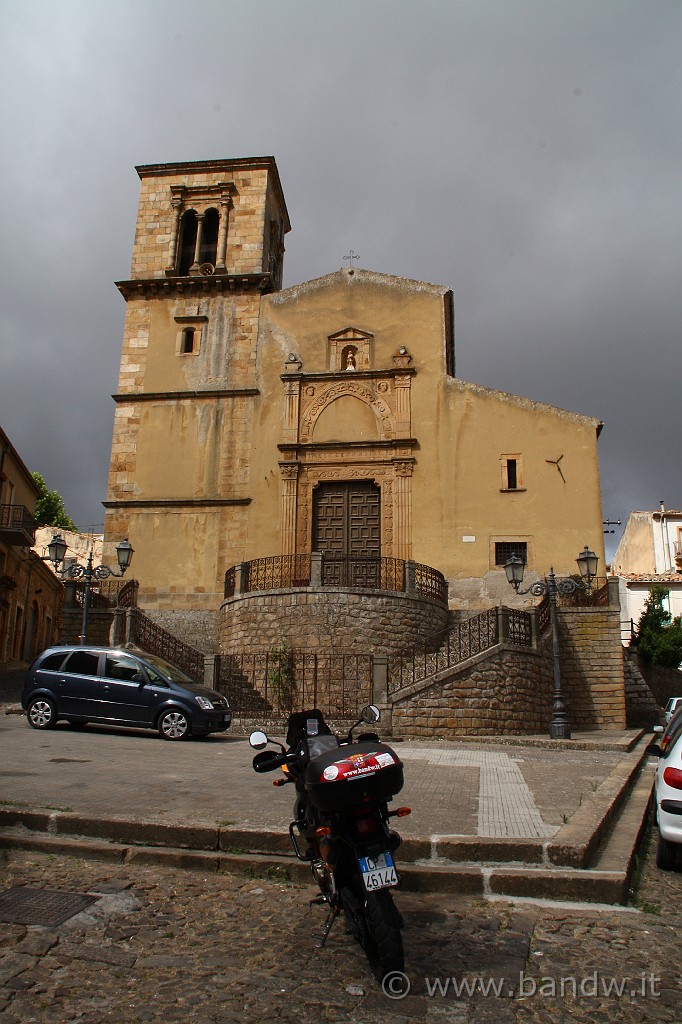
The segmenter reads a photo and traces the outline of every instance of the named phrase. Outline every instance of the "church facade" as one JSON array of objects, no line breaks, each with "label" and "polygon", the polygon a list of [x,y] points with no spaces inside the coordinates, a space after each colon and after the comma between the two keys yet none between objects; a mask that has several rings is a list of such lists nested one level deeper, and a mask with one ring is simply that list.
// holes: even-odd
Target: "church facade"
[{"label": "church facade", "polygon": [[448,583],[451,609],[483,608],[513,599],[502,566],[512,553],[526,559],[529,574],[576,573],[575,558],[586,544],[604,559],[597,439],[601,421],[458,379],[455,367],[453,299],[449,288],[351,267],[283,290],[284,239],[290,225],[275,160],[266,158],[140,166],[141,194],[130,278],[117,284],[127,304],[106,510],[105,542],[111,546],[126,535],[133,545],[142,606],[160,609],[218,609],[223,598],[225,574],[234,565],[264,557],[322,552],[340,559],[381,557],[420,563],[441,571]]}]

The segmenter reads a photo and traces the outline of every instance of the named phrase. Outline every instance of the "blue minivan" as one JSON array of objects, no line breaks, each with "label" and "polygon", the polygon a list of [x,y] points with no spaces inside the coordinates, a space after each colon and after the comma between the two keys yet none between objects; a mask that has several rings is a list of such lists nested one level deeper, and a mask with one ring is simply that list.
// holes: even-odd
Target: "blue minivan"
[{"label": "blue minivan", "polygon": [[121,648],[82,646],[50,647],[40,654],[28,670],[22,692],[21,702],[29,724],[36,729],[50,729],[61,719],[83,725],[88,722],[156,729],[167,740],[181,740],[191,736],[200,737],[227,730],[232,721],[228,700],[220,693],[195,682],[181,670],[160,658],[140,651]]}]

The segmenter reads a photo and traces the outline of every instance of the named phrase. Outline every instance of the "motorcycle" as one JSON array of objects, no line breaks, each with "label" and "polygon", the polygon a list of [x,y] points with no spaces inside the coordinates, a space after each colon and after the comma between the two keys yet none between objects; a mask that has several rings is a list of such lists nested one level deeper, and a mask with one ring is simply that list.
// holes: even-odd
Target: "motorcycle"
[{"label": "motorcycle", "polygon": [[[400,882],[393,857],[402,840],[389,826],[389,819],[410,814],[410,807],[388,810],[388,803],[403,787],[403,766],[397,754],[371,731],[352,738],[356,726],[376,724],[381,716],[376,705],[368,705],[343,741],[331,732],[318,709],[293,713],[288,718],[286,745],[270,740],[262,730],[251,733],[250,745],[259,752],[253,758],[254,771],[263,773],[282,768],[285,777],[274,780],[274,786],[295,785],[294,817],[288,831],[296,858],[309,863],[320,894],[310,903],[326,905],[329,911],[319,946],[323,947],[336,918],[343,913],[348,931],[362,947],[377,978],[381,981],[388,973],[403,970],[402,918],[394,904],[391,891]],[[263,749],[271,742],[280,748],[279,752]]]}]

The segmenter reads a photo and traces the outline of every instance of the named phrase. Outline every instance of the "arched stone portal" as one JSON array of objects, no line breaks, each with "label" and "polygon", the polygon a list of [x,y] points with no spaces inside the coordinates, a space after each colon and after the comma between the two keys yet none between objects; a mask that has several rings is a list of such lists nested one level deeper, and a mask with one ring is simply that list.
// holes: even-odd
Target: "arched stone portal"
[{"label": "arched stone portal", "polygon": [[[319,520],[333,494],[338,508],[355,500],[352,496],[360,487],[373,494],[373,511],[377,526],[346,525],[344,533],[337,522],[335,543],[351,555],[354,543],[361,544],[359,532],[372,537],[371,546],[376,555],[405,559],[412,558],[412,477],[416,440],[410,437],[410,389],[413,370],[401,364],[390,370],[306,374],[298,371],[281,375],[284,385],[284,441],[278,446],[282,454],[281,527],[283,555],[310,551],[328,543],[329,522]],[[350,539],[352,529],[358,533],[357,542]]]}]

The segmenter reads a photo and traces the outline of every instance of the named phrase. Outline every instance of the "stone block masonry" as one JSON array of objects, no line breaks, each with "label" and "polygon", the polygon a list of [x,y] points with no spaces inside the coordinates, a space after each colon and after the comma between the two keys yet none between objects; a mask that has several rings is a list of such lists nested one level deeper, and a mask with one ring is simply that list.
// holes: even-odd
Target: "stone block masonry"
[{"label": "stone block masonry", "polygon": [[447,609],[424,598],[398,593],[367,593],[326,586],[323,590],[312,589],[260,592],[236,596],[223,603],[220,614],[220,646],[223,653],[260,653],[279,647],[284,639],[289,647],[299,649],[319,649],[321,653],[337,648],[362,654],[394,653],[428,635],[446,627],[448,618]]},{"label": "stone block masonry", "polygon": [[[553,686],[553,666],[551,634],[545,633],[537,650],[522,649],[503,644],[437,676],[391,695],[393,733],[405,737],[433,737],[545,733],[550,725]],[[559,608],[558,613],[563,695],[572,729],[622,729],[626,727],[625,690],[623,651],[620,641],[619,609],[612,608]]]},{"label": "stone block masonry", "polygon": [[545,635],[538,650],[523,649],[501,645],[441,674],[438,678],[415,692],[415,686],[391,695],[393,734],[402,737],[440,738],[450,736],[541,734],[548,729],[551,706],[552,674],[551,640]]},{"label": "stone block masonry", "polygon": [[[365,654],[397,654],[424,637],[447,627],[447,611],[431,602],[405,595],[367,594],[336,588],[310,589],[294,591],[273,591],[234,596],[223,604],[220,615],[220,646],[222,653],[254,653],[272,651],[285,641],[288,647],[329,653],[337,649]],[[503,735],[547,733],[552,712],[553,664],[551,634],[547,631],[533,648],[517,647],[506,642],[448,669],[388,695],[393,733],[398,736],[431,738],[491,734]],[[562,689],[573,729],[624,729],[626,724],[623,655],[619,639],[619,613],[617,608],[559,608]]]},{"label": "stone block masonry", "polygon": [[558,612],[559,636],[561,654],[562,680],[572,724],[578,728],[624,728],[626,723],[624,657],[620,637],[620,608],[579,608],[560,608]]}]

